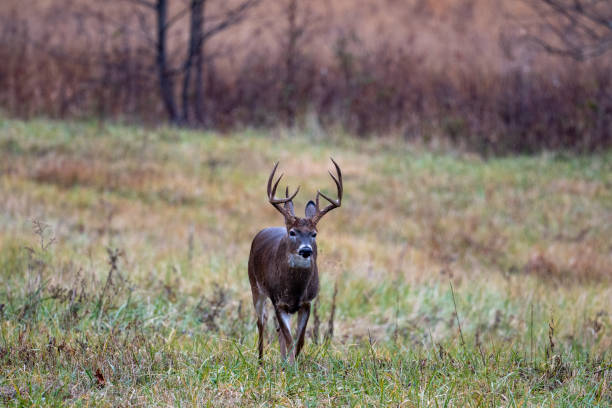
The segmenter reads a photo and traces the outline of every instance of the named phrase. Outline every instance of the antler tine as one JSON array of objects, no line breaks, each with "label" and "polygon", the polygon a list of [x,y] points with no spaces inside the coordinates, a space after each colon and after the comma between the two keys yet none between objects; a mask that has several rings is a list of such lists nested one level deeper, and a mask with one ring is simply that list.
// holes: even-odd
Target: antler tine
[{"label": "antler tine", "polygon": [[275,197],[278,185],[280,181],[284,175],[285,174],[281,174],[277,180],[276,181],[272,189],[272,191],[270,196],[271,200],[272,198],[276,199]]},{"label": "antler tine", "polygon": [[322,196],[324,198],[332,204],[334,204],[334,208],[340,206],[340,200],[334,200],[330,198],[319,190],[318,191],[318,195]]},{"label": "antler tine", "polygon": [[298,193],[300,189],[300,187],[298,187],[294,193],[289,197],[285,198],[279,198],[273,197],[269,199],[270,203],[275,204],[283,204],[289,201],[292,201]]},{"label": "antler tine", "polygon": [[271,196],[271,188],[273,179],[278,166],[279,162],[276,162],[270,175],[268,180],[267,187],[267,192],[269,199]]},{"label": "antler tine", "polygon": [[294,193],[294,194],[289,197],[287,197],[289,198],[285,200],[288,201],[292,201],[298,193],[300,189],[301,186],[298,186],[298,187]]},{"label": "antler tine", "polygon": [[[335,208],[340,207],[343,194],[343,189],[342,174],[339,166],[331,156],[330,158],[335,167],[338,177],[336,178],[330,170],[329,173],[333,180],[336,185],[337,189],[338,198],[334,200],[318,190],[316,198],[316,213],[313,218],[313,221],[316,223],[328,212]],[[319,204],[319,200],[320,196],[321,196],[331,203],[322,210],[321,211]]]},{"label": "antler tine", "polygon": [[287,192],[287,197],[285,198],[276,198],[275,195],[278,183],[280,180],[280,178],[278,179],[273,189],[272,190],[272,194],[273,195],[269,196],[269,201],[273,204],[283,204],[289,201],[292,201],[298,193],[300,189],[300,185],[298,187],[294,193],[290,196],[288,196],[288,189]]},{"label": "antler tine", "polygon": [[336,169],[336,171],[338,175],[338,179],[335,178],[331,172],[332,171],[328,171],[331,176],[334,180],[336,184],[338,191],[338,197],[341,202],[343,191],[342,174],[339,166],[336,162],[331,156],[330,158],[334,165]]},{"label": "antler tine", "polygon": [[279,162],[276,162],[274,167],[269,177],[267,185],[267,191],[269,202],[282,214],[287,218],[294,216],[287,211],[281,206],[278,204],[283,204],[292,200],[298,193],[300,189],[300,185],[296,190],[290,197],[289,194],[288,185],[286,191],[286,198],[277,198],[276,193],[279,183],[283,176],[283,174],[281,174],[273,185],[272,184]]}]

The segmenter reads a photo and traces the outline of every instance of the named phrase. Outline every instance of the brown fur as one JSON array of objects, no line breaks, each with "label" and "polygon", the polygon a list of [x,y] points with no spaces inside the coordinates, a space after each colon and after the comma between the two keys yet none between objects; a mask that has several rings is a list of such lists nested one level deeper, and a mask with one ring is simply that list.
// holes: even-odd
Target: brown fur
[{"label": "brown fur", "polygon": [[[285,199],[276,199],[275,194],[278,183],[272,184],[277,162],[268,181],[268,197],[271,203],[285,218],[285,227],[276,227],[263,229],[254,238],[251,247],[248,266],[248,272],[256,314],[259,335],[258,348],[260,363],[263,357],[263,342],[267,317],[265,305],[268,298],[271,300],[278,325],[278,333],[282,359],[286,358],[288,352],[291,363],[298,356],[303,346],[306,327],[310,313],[311,303],[319,292],[319,281],[317,264],[316,225],[323,215],[334,208],[339,207],[342,196],[342,177],[338,165],[334,162],[338,175],[338,180],[332,176],[338,188],[338,200],[332,200],[318,192],[316,202],[310,201],[306,207],[306,218],[295,217],[292,201],[297,191],[290,198],[288,188]],[[295,349],[290,330],[290,315],[298,312],[298,318]],[[332,203],[321,211],[319,207],[319,194]]]}]

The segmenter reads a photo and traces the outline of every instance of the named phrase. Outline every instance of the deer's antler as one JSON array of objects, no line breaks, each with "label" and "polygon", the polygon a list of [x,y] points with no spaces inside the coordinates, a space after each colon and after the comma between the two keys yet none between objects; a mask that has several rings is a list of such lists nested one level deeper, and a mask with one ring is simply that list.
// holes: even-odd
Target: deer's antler
[{"label": "deer's antler", "polygon": [[267,191],[269,202],[287,219],[293,218],[295,216],[286,209],[281,204],[289,202],[296,196],[299,191],[300,187],[297,188],[293,195],[289,196],[288,191],[288,186],[286,192],[286,198],[279,198],[275,197],[276,191],[279,183],[283,175],[282,173],[273,185],[274,176],[278,166],[279,162],[276,162],[272,171],[269,177],[267,185]]},{"label": "deer's antler", "polygon": [[[329,173],[336,185],[338,198],[335,200],[331,199],[319,190],[318,190],[316,198],[316,212],[312,219],[313,223],[317,223],[326,213],[332,210],[341,206],[341,202],[343,193],[343,189],[342,174],[340,168],[334,159],[330,157],[330,158],[334,165],[337,173],[337,179],[330,170]],[[321,196],[331,203],[323,209],[320,209],[319,200]]]}]

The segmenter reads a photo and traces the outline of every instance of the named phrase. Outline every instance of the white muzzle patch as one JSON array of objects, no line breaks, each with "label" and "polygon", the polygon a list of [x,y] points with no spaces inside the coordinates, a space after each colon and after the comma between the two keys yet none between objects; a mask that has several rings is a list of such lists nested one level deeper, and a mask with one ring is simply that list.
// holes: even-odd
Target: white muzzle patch
[{"label": "white muzzle patch", "polygon": [[312,256],[308,258],[305,258],[299,255],[295,254],[290,254],[289,257],[289,264],[290,268],[293,268],[306,269],[311,267],[312,260]]}]

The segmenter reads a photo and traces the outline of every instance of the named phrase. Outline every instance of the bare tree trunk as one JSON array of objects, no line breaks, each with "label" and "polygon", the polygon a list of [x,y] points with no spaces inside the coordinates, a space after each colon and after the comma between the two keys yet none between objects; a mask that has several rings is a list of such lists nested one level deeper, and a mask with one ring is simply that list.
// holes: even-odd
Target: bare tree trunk
[{"label": "bare tree trunk", "polygon": [[195,114],[197,123],[202,121],[203,108],[201,110],[202,100],[202,87],[201,70],[204,36],[203,32],[204,16],[204,7],[207,0],[191,0],[190,9],[190,36],[188,48],[188,54],[185,62],[182,95],[182,119],[183,123],[189,123],[190,117],[191,98],[190,97],[192,70],[195,70],[195,105],[193,110]]},{"label": "bare tree trunk", "polygon": [[191,78],[191,71],[192,57],[188,55],[184,70],[183,84],[181,96],[182,102],[182,112],[181,121],[184,125],[189,122],[189,93]]},{"label": "bare tree trunk", "polygon": [[296,61],[297,43],[299,38],[302,33],[300,29],[297,25],[297,14],[298,0],[290,0],[287,9],[287,14],[288,30],[287,35],[288,39],[285,64],[286,64],[286,76],[285,89],[283,94],[288,126],[292,127],[295,123],[296,107],[295,108],[296,84]]},{"label": "bare tree trunk", "polygon": [[199,18],[196,30],[198,40],[194,55],[195,63],[195,103],[194,108],[196,121],[201,124],[205,123],[204,94],[203,72],[204,58],[204,36],[203,32],[205,0],[200,0],[201,4],[199,12]]},{"label": "bare tree trunk", "polygon": [[286,30],[283,34],[283,40],[282,44],[284,55],[285,69],[284,88],[281,97],[281,106],[285,113],[288,126],[294,126],[299,106],[298,76],[303,58],[302,52],[305,44],[314,32],[320,28],[322,18],[322,14],[314,13],[312,3],[308,1],[292,0],[284,0],[285,6]]},{"label": "bare tree trunk", "polygon": [[[207,31],[204,30],[205,20],[205,7],[207,0],[190,0],[190,37],[187,57],[185,61],[182,94],[182,121],[186,123],[190,122],[190,111],[194,114],[195,122],[201,124],[206,122],[205,111],[203,70],[204,66],[204,45],[207,40],[221,32],[241,22],[250,8],[254,7],[261,0],[245,0],[226,12],[225,16],[216,24],[211,26]],[[195,97],[191,99],[190,90],[195,90]],[[195,72],[194,84],[192,84],[192,71]]]},{"label": "bare tree trunk", "polygon": [[[168,18],[168,8],[169,0],[123,0],[137,5],[149,8],[155,11],[157,20],[156,61],[161,97],[171,123],[188,123],[190,119],[190,112],[193,111],[198,122],[204,123],[204,93],[203,68],[204,61],[203,50],[205,41],[219,33],[243,21],[249,9],[258,4],[260,0],[244,0],[226,12],[208,31],[204,32],[205,5],[207,0],[190,0],[189,6],[173,16]],[[167,37],[170,27],[182,18],[185,12],[190,12],[190,36],[187,57],[182,65],[183,79],[180,107],[176,103],[174,90],[173,71],[169,68],[167,46]],[[191,103],[192,74],[195,69],[195,103]]]},{"label": "bare tree trunk", "polygon": [[155,6],[157,18],[157,50],[156,61],[159,78],[159,82],[162,99],[170,120],[173,123],[177,123],[179,118],[175,101],[172,77],[167,65],[167,31],[168,25],[167,20],[168,4],[168,0],[157,0]]}]

